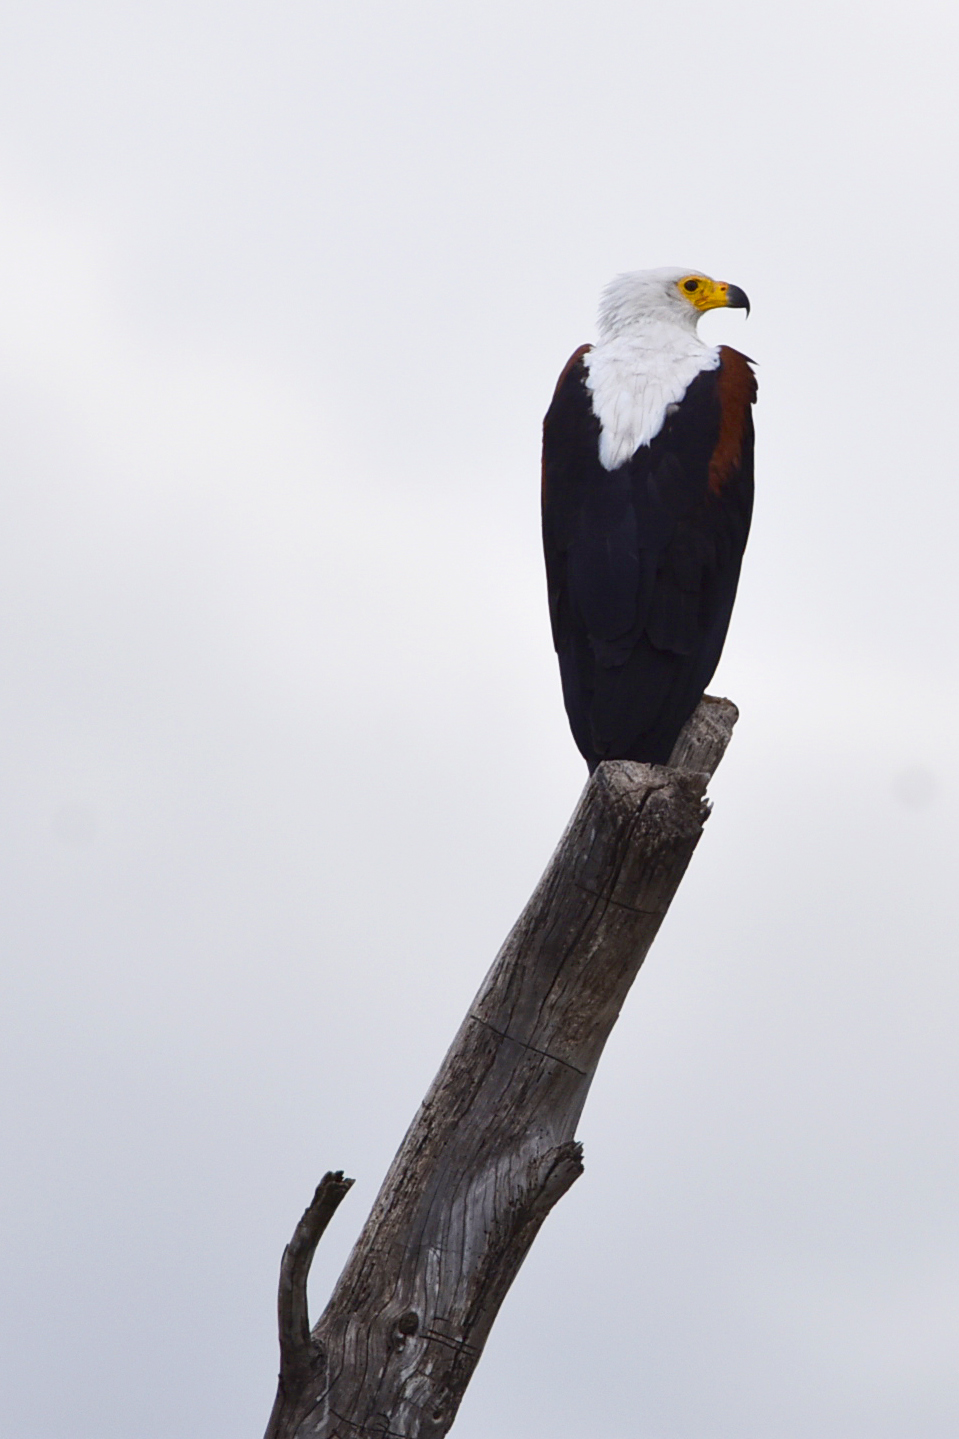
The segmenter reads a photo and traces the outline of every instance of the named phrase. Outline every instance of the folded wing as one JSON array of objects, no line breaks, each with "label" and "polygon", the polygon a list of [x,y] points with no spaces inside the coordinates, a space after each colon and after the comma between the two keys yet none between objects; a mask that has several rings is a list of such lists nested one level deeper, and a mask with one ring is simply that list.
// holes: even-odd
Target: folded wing
[{"label": "folded wing", "polygon": [[624,758],[666,763],[680,730],[701,697],[718,663],[730,618],[750,522],[753,488],[753,435],[751,413],[756,383],[747,358],[723,346],[720,367],[698,374],[653,440],[616,469],[607,472],[599,462],[599,426],[586,383],[585,348],[577,351],[562,374],[543,426],[543,529],[553,638],[559,659],[566,707],[574,737],[591,769],[603,759]]}]

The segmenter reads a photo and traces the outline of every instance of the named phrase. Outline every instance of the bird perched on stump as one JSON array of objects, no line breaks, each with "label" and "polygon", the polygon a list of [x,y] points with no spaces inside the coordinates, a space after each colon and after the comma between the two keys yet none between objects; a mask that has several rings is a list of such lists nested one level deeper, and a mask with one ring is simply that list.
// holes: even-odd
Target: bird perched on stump
[{"label": "bird perched on stump", "polygon": [[621,274],[602,293],[598,341],[575,351],[560,377],[543,425],[543,527],[552,632],[560,666],[565,705],[575,741],[592,771],[604,759],[625,759],[666,763],[683,725],[702,697],[720,657],[730,619],[751,518],[753,494],[753,404],[757,387],[749,359],[727,346],[711,347],[698,338],[697,323],[704,311],[720,307],[750,309],[743,290],[695,271],[666,268]]}]

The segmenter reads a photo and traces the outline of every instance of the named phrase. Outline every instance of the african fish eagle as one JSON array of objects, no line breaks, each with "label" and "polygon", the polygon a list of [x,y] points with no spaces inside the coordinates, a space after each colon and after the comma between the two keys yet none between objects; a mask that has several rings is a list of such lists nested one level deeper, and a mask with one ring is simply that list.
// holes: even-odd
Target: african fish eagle
[{"label": "african fish eagle", "polygon": [[749,528],[753,496],[753,404],[757,384],[748,358],[727,346],[709,347],[696,334],[701,313],[719,307],[750,308],[744,291],[695,271],[666,268],[620,274],[601,296],[598,343],[577,349],[561,374],[543,426],[543,532],[553,638],[559,659],[564,700],[573,736],[591,771],[605,759],[628,759],[666,764],[683,724],[695,709],[717,665],[728,628]]}]

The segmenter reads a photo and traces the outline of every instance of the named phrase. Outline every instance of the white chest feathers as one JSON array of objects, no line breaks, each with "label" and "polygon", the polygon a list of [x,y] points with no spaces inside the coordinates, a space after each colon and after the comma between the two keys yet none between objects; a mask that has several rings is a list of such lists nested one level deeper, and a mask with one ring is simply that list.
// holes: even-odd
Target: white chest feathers
[{"label": "white chest feathers", "polygon": [[716,369],[720,363],[720,349],[703,344],[693,331],[668,324],[653,324],[603,339],[583,357],[593,410],[601,425],[599,457],[604,468],[611,471],[629,459],[641,445],[648,444],[662,428],[669,406],[679,404],[692,380],[702,371]]}]

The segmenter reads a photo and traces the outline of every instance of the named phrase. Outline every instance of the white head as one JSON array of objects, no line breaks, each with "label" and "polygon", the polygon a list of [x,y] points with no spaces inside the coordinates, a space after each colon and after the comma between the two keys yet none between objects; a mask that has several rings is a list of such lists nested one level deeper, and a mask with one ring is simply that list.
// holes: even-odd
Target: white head
[{"label": "white head", "polygon": [[749,308],[748,298],[739,287],[714,280],[699,271],[669,267],[620,274],[607,285],[601,297],[599,313],[600,338],[607,340],[635,328],[660,323],[679,326],[693,333],[702,312],[719,307]]}]

